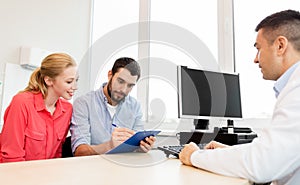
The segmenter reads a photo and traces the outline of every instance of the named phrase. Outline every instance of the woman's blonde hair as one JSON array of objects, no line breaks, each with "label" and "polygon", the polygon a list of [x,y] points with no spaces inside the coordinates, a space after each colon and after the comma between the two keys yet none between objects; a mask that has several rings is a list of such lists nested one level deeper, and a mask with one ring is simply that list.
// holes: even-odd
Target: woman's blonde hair
[{"label": "woman's blonde hair", "polygon": [[44,80],[44,77],[48,76],[49,78],[53,79],[62,73],[65,69],[69,67],[76,66],[76,62],[75,61],[72,57],[67,54],[63,53],[54,53],[49,55],[45,58],[43,60],[40,67],[37,68],[31,75],[30,79],[26,88],[22,91],[20,92],[28,92],[26,91],[37,93],[41,92],[44,98],[47,96],[47,86]]}]

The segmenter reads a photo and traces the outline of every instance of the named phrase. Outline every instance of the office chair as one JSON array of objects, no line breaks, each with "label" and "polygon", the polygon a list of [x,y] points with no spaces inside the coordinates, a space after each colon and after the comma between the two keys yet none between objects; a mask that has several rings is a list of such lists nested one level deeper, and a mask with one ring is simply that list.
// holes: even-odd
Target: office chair
[{"label": "office chair", "polygon": [[74,157],[73,156],[71,145],[71,136],[68,136],[62,146],[62,158],[70,157]]}]

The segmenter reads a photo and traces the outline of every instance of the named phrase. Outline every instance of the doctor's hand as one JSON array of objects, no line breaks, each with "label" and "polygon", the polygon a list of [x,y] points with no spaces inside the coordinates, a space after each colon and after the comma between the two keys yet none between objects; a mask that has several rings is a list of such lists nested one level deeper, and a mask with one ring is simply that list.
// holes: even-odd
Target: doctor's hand
[{"label": "doctor's hand", "polygon": [[192,166],[191,160],[190,160],[192,153],[200,149],[199,148],[194,142],[193,142],[190,143],[185,145],[184,147],[179,154],[179,158],[182,163],[186,165]]},{"label": "doctor's hand", "polygon": [[144,140],[143,139],[140,143],[140,148],[143,152],[147,152],[153,148],[151,147],[153,147],[156,140],[156,138],[152,136],[148,137],[146,137],[144,142]]},{"label": "doctor's hand", "polygon": [[134,135],[135,132],[134,131],[127,128],[121,128],[117,127],[119,128],[114,128],[113,133],[112,131],[111,142],[111,148],[114,148],[122,143],[133,135]]},{"label": "doctor's hand", "polygon": [[216,141],[212,141],[208,143],[204,148],[205,149],[211,149],[222,148],[229,147],[229,145],[226,145]]}]

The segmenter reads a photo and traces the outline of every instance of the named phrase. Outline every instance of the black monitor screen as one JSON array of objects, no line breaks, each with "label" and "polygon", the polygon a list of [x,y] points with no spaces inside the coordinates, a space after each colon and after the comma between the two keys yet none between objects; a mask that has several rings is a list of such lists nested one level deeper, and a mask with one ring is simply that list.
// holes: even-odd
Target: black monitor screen
[{"label": "black monitor screen", "polygon": [[238,74],[234,74],[217,72],[194,69],[182,66],[178,66],[178,79],[179,101],[179,117],[183,118],[204,119],[211,117],[238,118],[242,118],[241,101],[240,91],[239,76]]}]

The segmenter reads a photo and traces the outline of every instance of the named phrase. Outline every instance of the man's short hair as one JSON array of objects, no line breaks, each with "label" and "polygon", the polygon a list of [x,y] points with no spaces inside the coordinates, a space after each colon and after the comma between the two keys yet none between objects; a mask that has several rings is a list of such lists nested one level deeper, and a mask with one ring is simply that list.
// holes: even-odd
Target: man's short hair
[{"label": "man's short hair", "polygon": [[263,33],[269,44],[273,44],[273,43],[278,36],[283,36],[287,38],[292,44],[294,48],[298,51],[300,51],[300,15],[299,11],[291,10],[285,10],[273,14],[267,17],[260,22],[255,29],[257,33],[260,29],[264,29]]},{"label": "man's short hair", "polygon": [[118,73],[119,68],[124,68],[128,70],[132,76],[138,76],[137,81],[140,78],[141,72],[139,64],[134,59],[127,57],[123,57],[118,59],[117,59],[114,64],[112,70],[112,75],[114,75],[117,71]]}]

